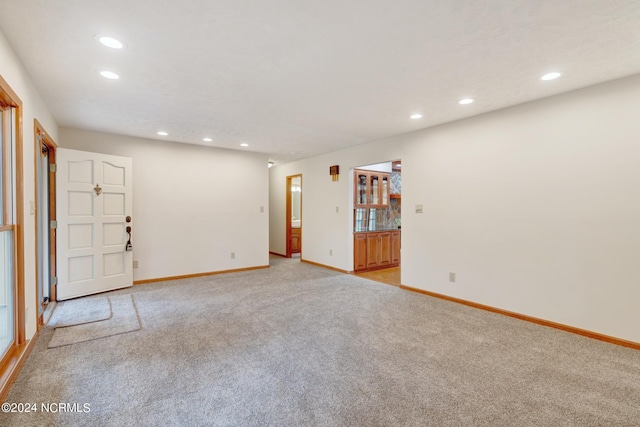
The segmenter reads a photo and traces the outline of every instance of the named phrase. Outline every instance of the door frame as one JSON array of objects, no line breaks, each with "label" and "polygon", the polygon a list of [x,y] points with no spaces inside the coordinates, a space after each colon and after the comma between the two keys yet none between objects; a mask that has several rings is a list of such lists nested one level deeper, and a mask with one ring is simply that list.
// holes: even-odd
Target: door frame
[{"label": "door frame", "polygon": [[[41,143],[47,146],[49,150],[49,165],[55,165],[56,150],[58,145],[38,120],[34,118],[34,180],[35,184],[34,188],[36,240],[36,308],[44,303],[38,299],[40,298],[39,291],[38,282],[41,270],[39,252],[42,248],[39,240],[38,225],[42,210],[40,209],[48,209],[50,221],[56,221],[56,191],[55,172],[49,169],[48,189],[49,197],[49,205],[42,207],[38,205],[38,193],[40,182],[39,177],[38,158],[41,154]],[[56,270],[56,230],[48,226],[49,236],[49,246],[47,250],[49,258],[49,278],[57,277]],[[56,287],[50,279],[49,286],[49,302],[56,302]],[[38,330],[44,323],[44,309],[42,314],[39,318],[37,324]]]},{"label": "door frame", "polygon": [[[300,178],[300,185],[302,189],[302,174],[294,174],[286,177],[286,226],[285,225],[286,233],[286,257],[291,259],[292,255],[291,241],[292,233],[292,224],[291,226],[292,218],[292,192],[291,190],[293,178]],[[300,215],[302,218],[302,193],[301,191],[300,200]],[[300,257],[302,260],[302,247],[300,250]]]}]

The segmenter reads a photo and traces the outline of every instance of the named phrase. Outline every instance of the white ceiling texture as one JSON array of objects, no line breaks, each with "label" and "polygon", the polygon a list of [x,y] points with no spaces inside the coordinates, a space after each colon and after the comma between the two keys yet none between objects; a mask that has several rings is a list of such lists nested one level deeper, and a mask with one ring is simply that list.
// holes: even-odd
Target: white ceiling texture
[{"label": "white ceiling texture", "polygon": [[[640,0],[187,0],[0,0],[0,28],[12,45],[60,126],[266,153],[278,164],[483,113],[633,74],[640,73]],[[116,37],[127,45],[121,50],[108,49],[96,41],[102,35]],[[540,81],[540,76],[555,70],[563,75],[554,81]],[[97,73],[105,69],[119,74],[119,80],[107,80]],[[476,102],[459,106],[458,100],[469,97]],[[409,119],[414,112],[424,115],[421,119]],[[161,129],[170,135],[156,135]]]}]

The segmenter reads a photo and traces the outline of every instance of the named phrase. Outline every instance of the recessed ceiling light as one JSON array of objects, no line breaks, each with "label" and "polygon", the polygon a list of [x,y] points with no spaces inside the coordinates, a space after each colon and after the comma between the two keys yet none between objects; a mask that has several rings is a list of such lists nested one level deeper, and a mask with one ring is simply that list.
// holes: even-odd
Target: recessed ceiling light
[{"label": "recessed ceiling light", "polygon": [[470,104],[474,102],[474,99],[468,98],[466,98],[459,101],[459,104],[464,105]]},{"label": "recessed ceiling light", "polygon": [[243,147],[247,147],[250,145],[247,143],[241,143],[240,145]]},{"label": "recessed ceiling light", "polygon": [[106,78],[114,80],[119,79],[119,75],[113,72],[109,71],[100,71],[100,75]]},{"label": "recessed ceiling light", "polygon": [[164,131],[158,131],[157,134],[161,136],[168,136],[168,133]]},{"label": "recessed ceiling light", "polygon": [[423,117],[422,114],[416,113],[417,114],[413,114],[409,117],[412,119],[419,119]]},{"label": "recessed ceiling light", "polygon": [[123,43],[116,39],[111,37],[105,36],[103,36],[98,39],[102,44],[108,47],[116,49],[120,49],[124,46]]},{"label": "recessed ceiling light", "polygon": [[207,137],[206,137],[202,139],[204,140],[202,141],[208,142],[212,142],[212,139]]},{"label": "recessed ceiling light", "polygon": [[546,74],[539,78],[544,81],[553,80],[559,78],[562,74],[558,72],[552,72]]}]

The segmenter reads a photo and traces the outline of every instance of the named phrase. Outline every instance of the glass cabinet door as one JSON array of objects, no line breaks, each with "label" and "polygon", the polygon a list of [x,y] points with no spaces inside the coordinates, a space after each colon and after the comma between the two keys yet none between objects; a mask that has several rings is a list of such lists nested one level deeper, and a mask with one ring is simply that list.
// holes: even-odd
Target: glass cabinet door
[{"label": "glass cabinet door", "polygon": [[368,176],[366,173],[358,172],[356,176],[356,205],[364,206],[368,204],[368,198],[367,200],[368,193],[367,189],[368,183]]},{"label": "glass cabinet door", "polygon": [[369,196],[369,201],[371,205],[380,205],[380,200],[379,196],[380,188],[379,182],[380,180],[378,175],[374,175],[370,175]]},{"label": "glass cabinet door", "polygon": [[380,204],[384,206],[388,206],[390,203],[390,195],[389,197],[390,190],[389,175],[382,175],[381,178],[380,182],[381,188],[381,197]]}]

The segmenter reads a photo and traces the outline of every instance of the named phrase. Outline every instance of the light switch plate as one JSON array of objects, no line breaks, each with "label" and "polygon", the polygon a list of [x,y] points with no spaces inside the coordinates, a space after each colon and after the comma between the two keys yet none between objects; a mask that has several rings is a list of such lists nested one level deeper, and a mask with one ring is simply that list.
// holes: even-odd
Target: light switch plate
[{"label": "light switch plate", "polygon": [[423,213],[423,205],[421,204],[417,204],[415,207],[415,212],[418,213]]}]

